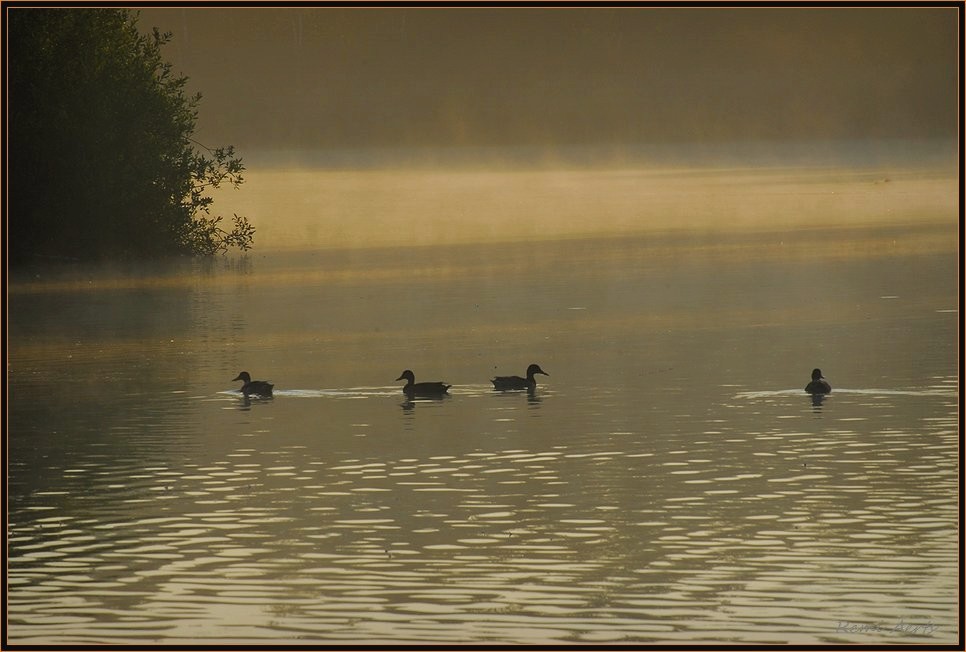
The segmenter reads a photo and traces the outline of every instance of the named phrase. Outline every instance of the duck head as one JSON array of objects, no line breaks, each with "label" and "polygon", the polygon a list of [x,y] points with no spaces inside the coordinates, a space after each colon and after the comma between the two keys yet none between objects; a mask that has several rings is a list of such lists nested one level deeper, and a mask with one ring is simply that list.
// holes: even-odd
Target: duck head
[{"label": "duck head", "polygon": [[535,364],[530,364],[527,369],[527,377],[532,378],[536,374],[540,374],[549,376],[549,374],[542,370],[539,365]]},{"label": "duck head", "polygon": [[822,373],[820,369],[817,368],[812,370],[811,376],[811,380],[816,381],[822,379],[823,377]]},{"label": "duck head", "polygon": [[247,384],[251,382],[251,378],[250,374],[246,371],[241,371],[238,375],[232,382],[240,380]]},{"label": "duck head", "polygon": [[407,369],[395,380],[397,381],[406,379],[408,384],[413,384],[415,381],[415,377],[412,371]]}]

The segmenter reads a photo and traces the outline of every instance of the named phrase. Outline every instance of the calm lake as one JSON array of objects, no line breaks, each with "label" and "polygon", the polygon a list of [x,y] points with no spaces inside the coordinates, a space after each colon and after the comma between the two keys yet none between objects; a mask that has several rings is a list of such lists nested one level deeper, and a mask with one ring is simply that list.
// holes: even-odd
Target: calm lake
[{"label": "calm lake", "polygon": [[[757,643],[952,644],[958,640],[958,227],[925,220],[916,225],[677,232],[487,244],[251,252],[245,256],[137,267],[60,267],[14,278],[9,289],[9,626],[10,643],[36,645],[155,644],[378,644]],[[406,400],[396,379],[404,369],[455,385],[443,400]],[[488,378],[522,373],[534,361],[547,370],[535,392],[495,392]],[[244,400],[231,380],[242,370],[275,384],[275,398]],[[817,402],[802,390],[818,366],[835,389]]]}]

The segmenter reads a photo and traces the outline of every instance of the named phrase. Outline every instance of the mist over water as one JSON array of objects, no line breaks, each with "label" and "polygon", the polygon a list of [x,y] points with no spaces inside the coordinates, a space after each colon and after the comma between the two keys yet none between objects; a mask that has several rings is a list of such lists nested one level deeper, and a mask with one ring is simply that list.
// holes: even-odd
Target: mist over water
[{"label": "mist over water", "polygon": [[799,228],[914,223],[939,217],[953,221],[957,212],[955,149],[949,141],[905,141],[870,144],[733,144],[727,147],[676,146],[646,148],[628,157],[601,147],[566,148],[554,154],[543,148],[464,150],[348,151],[319,154],[294,150],[255,152],[243,190],[217,194],[219,204],[250,217],[258,232],[256,239],[264,248],[353,247],[515,241],[672,231],[782,230]]}]

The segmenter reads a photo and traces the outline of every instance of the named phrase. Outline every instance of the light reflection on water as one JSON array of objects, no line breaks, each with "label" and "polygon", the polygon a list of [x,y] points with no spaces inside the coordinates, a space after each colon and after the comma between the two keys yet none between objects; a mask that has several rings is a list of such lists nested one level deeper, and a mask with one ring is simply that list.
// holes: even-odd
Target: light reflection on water
[{"label": "light reflection on water", "polygon": [[[24,644],[149,642],[522,643],[684,642],[805,643],[952,642],[957,637],[957,436],[956,316],[940,312],[955,304],[954,255],[839,262],[828,288],[816,288],[804,262],[733,261],[710,274],[701,260],[685,258],[668,268],[628,264],[638,243],[610,244],[594,270],[567,270],[566,259],[513,281],[470,275],[388,288],[384,280],[329,286],[293,284],[139,288],[78,295],[16,294],[12,297],[9,615],[11,641]],[[411,365],[419,378],[455,383],[446,399],[407,401],[392,378]],[[495,392],[488,376],[520,372],[533,360],[550,372],[535,392]],[[276,384],[275,398],[245,400],[229,380],[243,367]],[[834,392],[817,404],[801,390],[816,363],[830,376]],[[818,300],[822,315],[800,324],[796,305]],[[849,623],[880,627],[880,631],[849,632]],[[913,632],[896,624],[934,627]]]}]

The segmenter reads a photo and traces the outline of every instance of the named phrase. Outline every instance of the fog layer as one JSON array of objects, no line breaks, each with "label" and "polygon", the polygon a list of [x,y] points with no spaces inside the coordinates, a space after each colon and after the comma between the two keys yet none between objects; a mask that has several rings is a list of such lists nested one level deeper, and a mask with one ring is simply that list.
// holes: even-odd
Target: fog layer
[{"label": "fog layer", "polygon": [[620,9],[416,8],[184,8],[142,8],[140,24],[174,33],[165,54],[204,96],[198,130],[203,140],[251,149],[526,145],[548,147],[571,144],[687,143],[786,140],[955,137],[957,128],[958,16],[956,8],[624,8]]}]

